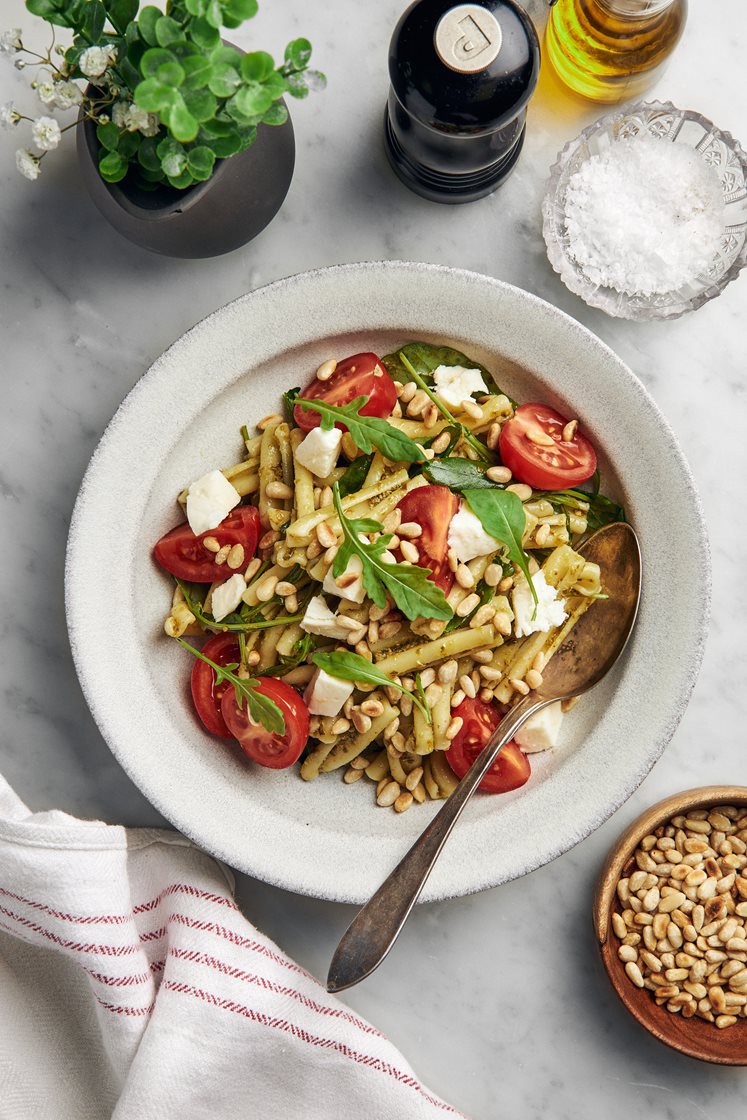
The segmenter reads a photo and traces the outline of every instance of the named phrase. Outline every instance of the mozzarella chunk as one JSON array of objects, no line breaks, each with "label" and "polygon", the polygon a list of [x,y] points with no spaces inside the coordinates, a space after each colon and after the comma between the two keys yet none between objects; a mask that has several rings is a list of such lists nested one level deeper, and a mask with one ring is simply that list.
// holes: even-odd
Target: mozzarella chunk
[{"label": "mozzarella chunk", "polygon": [[[362,579],[362,561],[358,555],[352,555],[344,571],[338,578],[344,586],[339,585],[332,573],[332,566],[326,573],[322,586],[324,591],[358,604],[362,603],[365,597],[365,591]],[[356,579],[350,579],[353,575]]]},{"label": "mozzarella chunk", "polygon": [[457,408],[462,401],[470,398],[473,393],[487,393],[488,389],[479,369],[441,365],[434,370],[433,377],[436,395],[446,404]]},{"label": "mozzarella chunk", "polygon": [[512,595],[512,604],[515,617],[515,637],[524,637],[536,632],[547,632],[556,627],[561,626],[567,617],[563,603],[558,597],[556,589],[547,583],[543,572],[539,571],[531,578],[538,600],[536,606],[526,579],[516,581]]},{"label": "mozzarella chunk", "polygon": [[314,675],[309,682],[304,693],[304,700],[311,715],[332,716],[339,714],[345,702],[353,692],[354,684],[332,676],[321,669],[317,669]]},{"label": "mozzarella chunk", "polygon": [[350,630],[340,625],[338,615],[332,612],[321,595],[317,595],[310,600],[303,618],[300,623],[301,628],[306,632],[344,641],[350,635]]},{"label": "mozzarella chunk", "polygon": [[513,738],[525,753],[536,753],[556,746],[563,717],[561,702],[557,701],[531,716]]},{"label": "mozzarella chunk", "polygon": [[213,589],[211,600],[211,608],[214,620],[219,621],[235,611],[242,599],[243,594],[246,590],[246,583],[243,576],[237,573],[233,575],[227,580]]},{"label": "mozzarella chunk", "polygon": [[187,519],[191,529],[198,536],[218,526],[228,514],[241,500],[240,494],[219,470],[212,470],[191,484],[188,491],[186,502]]},{"label": "mozzarella chunk", "polygon": [[493,537],[486,533],[479,519],[468,507],[465,502],[460,502],[459,509],[450,522],[448,533],[448,547],[453,549],[460,561],[465,563],[479,556],[488,555],[495,552],[501,547],[501,543]]},{"label": "mozzarella chunk", "polygon": [[314,475],[324,478],[330,474],[336,465],[340,449],[342,437],[342,432],[336,428],[324,432],[320,426],[311,430],[305,437],[296,450],[295,455],[297,461]]}]

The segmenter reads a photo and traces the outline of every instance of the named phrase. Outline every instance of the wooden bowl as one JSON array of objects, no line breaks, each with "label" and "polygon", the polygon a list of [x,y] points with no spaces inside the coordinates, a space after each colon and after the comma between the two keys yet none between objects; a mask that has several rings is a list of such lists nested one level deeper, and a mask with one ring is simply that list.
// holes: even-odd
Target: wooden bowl
[{"label": "wooden bowl", "polygon": [[642,838],[674,816],[695,809],[706,809],[718,804],[747,806],[747,786],[708,786],[694,789],[670,796],[654,805],[637,818],[620,838],[608,856],[597,883],[593,906],[594,923],[604,967],[620,1000],[641,1025],[663,1043],[692,1057],[717,1064],[747,1066],[747,1019],[740,1019],[730,1027],[723,1029],[697,1017],[686,1019],[657,1005],[650,990],[636,987],[627,976],[617,953],[618,943],[611,927],[611,914],[622,910],[616,891],[617,882],[623,876],[625,867]]}]

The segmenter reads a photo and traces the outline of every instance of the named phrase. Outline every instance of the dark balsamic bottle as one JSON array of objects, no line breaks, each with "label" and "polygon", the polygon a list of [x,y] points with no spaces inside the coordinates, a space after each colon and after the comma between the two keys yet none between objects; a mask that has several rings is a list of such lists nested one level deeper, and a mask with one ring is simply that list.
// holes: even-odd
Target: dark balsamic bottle
[{"label": "dark balsamic bottle", "polygon": [[448,203],[470,202],[491,193],[507,178],[519,157],[525,134],[526,106],[537,83],[540,61],[539,41],[529,16],[512,0],[483,0],[479,3],[454,4],[452,0],[418,0],[405,11],[395,29],[389,51],[390,90],[385,118],[385,146],[390,163],[401,180],[413,191],[430,200]]}]

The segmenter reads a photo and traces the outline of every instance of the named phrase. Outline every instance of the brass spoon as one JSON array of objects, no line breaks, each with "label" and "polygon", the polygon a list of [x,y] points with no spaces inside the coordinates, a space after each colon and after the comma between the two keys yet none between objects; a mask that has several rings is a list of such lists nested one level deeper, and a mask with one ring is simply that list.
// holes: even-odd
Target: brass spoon
[{"label": "brass spoon", "polygon": [[555,701],[576,697],[600,682],[622,654],[635,622],[640,594],[641,570],[639,542],[631,526],[616,522],[597,531],[579,549],[586,559],[600,565],[603,585],[608,598],[598,600],[582,616],[547,665],[542,685],[528,694],[508,712],[479,756],[430,824],[346,930],[334,954],[327,979],[327,990],[336,993],[352,986],[369,976],[387,955],[403,927],[449,835],[469,799],[501,750],[530,716]]}]

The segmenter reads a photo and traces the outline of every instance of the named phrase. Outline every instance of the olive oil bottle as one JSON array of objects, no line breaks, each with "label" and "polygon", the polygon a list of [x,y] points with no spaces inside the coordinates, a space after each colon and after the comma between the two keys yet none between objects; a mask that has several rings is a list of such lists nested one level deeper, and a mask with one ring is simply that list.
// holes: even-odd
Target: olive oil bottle
[{"label": "olive oil bottle", "polygon": [[557,0],[550,13],[546,37],[546,55],[560,78],[571,90],[594,101],[611,103],[638,97],[657,80],[683,31],[687,13],[687,0]]}]

